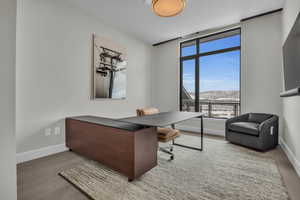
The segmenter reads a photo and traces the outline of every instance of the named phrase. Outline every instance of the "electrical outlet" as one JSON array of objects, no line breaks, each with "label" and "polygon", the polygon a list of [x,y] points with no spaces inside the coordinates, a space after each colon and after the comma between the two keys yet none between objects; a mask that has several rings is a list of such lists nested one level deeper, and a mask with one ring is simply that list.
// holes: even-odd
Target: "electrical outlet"
[{"label": "electrical outlet", "polygon": [[60,135],[61,132],[60,127],[55,127],[54,132],[55,135]]},{"label": "electrical outlet", "polygon": [[51,134],[51,128],[46,128],[45,131],[45,136],[50,136]]}]

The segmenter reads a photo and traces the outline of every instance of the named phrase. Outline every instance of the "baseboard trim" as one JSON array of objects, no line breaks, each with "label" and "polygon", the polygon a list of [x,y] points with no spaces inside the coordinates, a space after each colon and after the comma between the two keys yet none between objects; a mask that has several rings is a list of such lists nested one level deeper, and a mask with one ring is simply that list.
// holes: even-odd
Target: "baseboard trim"
[{"label": "baseboard trim", "polygon": [[279,141],[279,142],[284,152],[287,156],[289,160],[293,166],[299,177],[300,177],[300,162],[299,162],[294,154],[283,139],[281,137]]},{"label": "baseboard trim", "polygon": [[18,152],[16,156],[17,164],[40,158],[54,154],[66,151],[69,149],[64,145],[66,144],[60,144],[58,145],[54,145],[43,148],[42,148],[35,150],[19,153]]},{"label": "baseboard trim", "polygon": [[[184,131],[189,131],[193,132],[200,133],[200,128],[196,127],[181,125],[176,125],[176,129],[178,129]],[[204,133],[212,135],[223,136],[224,138],[225,134],[224,132],[220,130],[206,129],[204,127]]]}]

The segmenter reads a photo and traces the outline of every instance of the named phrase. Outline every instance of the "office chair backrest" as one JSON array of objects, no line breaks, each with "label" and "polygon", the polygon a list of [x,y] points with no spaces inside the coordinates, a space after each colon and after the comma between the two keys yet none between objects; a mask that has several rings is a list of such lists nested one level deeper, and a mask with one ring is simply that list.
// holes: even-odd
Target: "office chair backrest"
[{"label": "office chair backrest", "polygon": [[155,114],[159,113],[159,110],[157,108],[151,107],[153,108],[146,108],[138,109],[136,110],[137,114],[137,116],[142,116]]}]

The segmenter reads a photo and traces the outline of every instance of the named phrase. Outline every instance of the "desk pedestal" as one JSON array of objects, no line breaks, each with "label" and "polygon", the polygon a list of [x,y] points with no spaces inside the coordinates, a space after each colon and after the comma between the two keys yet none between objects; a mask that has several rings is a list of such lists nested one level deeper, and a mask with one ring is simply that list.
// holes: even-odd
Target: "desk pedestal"
[{"label": "desk pedestal", "polygon": [[154,128],[147,128],[134,131],[130,131],[109,127],[82,121],[71,119],[66,119],[66,145],[71,150],[86,157],[99,162],[119,172],[128,177],[128,180],[132,181],[157,165],[157,149],[158,145],[157,138],[157,134]]}]

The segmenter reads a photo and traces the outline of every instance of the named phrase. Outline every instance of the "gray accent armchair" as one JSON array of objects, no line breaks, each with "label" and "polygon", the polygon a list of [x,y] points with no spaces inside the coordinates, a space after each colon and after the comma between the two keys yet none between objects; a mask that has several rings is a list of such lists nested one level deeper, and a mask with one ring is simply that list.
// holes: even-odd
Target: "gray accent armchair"
[{"label": "gray accent armchair", "polygon": [[256,113],[247,113],[249,114],[244,114],[240,116],[229,119],[226,122],[226,128],[225,132],[226,140],[232,143],[237,144],[257,150],[262,151],[266,151],[275,148],[278,144],[278,116],[270,114]]}]

